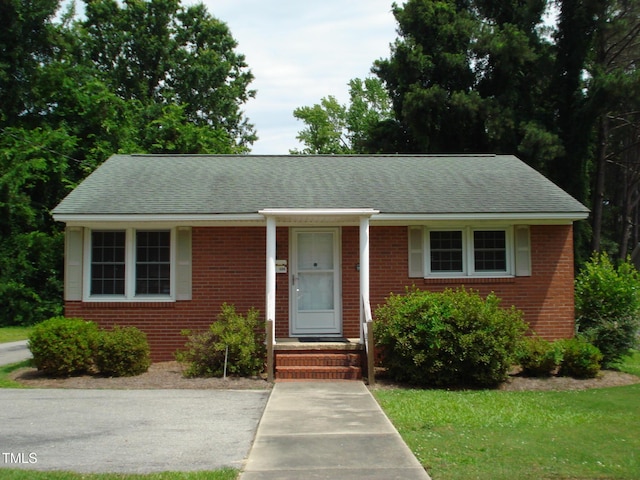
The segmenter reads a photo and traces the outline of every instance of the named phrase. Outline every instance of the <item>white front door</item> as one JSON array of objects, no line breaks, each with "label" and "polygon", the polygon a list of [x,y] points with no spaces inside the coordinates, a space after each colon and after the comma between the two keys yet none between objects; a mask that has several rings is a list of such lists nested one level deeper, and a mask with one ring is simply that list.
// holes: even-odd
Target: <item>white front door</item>
[{"label": "white front door", "polygon": [[300,336],[337,335],[341,334],[340,277],[340,230],[336,228],[318,228],[316,229],[293,229],[291,237],[291,289],[290,293],[291,305],[291,336]]}]

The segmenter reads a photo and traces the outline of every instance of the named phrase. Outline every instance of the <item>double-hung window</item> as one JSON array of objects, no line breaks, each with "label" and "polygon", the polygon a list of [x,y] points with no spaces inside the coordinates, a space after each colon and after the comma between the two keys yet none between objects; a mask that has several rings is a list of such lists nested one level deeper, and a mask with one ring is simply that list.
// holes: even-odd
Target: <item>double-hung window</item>
[{"label": "double-hung window", "polygon": [[463,231],[459,230],[449,230],[441,231],[435,230],[429,232],[429,261],[430,271],[442,274],[462,274],[465,270],[465,263],[464,240]]},{"label": "double-hung window", "polygon": [[136,269],[136,295],[170,295],[171,273],[171,236],[169,231],[136,231],[136,257],[135,261]]},{"label": "double-hung window", "polygon": [[172,299],[172,230],[146,230],[124,229],[122,230],[93,230],[89,236],[90,248],[86,249],[90,254],[89,269],[90,267],[89,286],[90,298],[97,299]]},{"label": "double-hung window", "polygon": [[492,228],[471,227],[455,228],[433,228],[416,226],[409,228],[409,273],[411,277],[459,277],[476,276],[480,277],[526,275],[530,275],[529,240],[528,226]]},{"label": "double-hung window", "polygon": [[91,295],[125,295],[125,264],[126,236],[125,231],[93,231],[91,237],[91,274],[90,279],[91,285],[90,289]]}]

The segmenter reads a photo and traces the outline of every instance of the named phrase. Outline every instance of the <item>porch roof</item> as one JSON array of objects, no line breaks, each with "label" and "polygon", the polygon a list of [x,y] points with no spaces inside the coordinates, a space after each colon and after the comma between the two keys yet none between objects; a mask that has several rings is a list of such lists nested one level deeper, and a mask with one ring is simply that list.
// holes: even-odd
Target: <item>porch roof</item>
[{"label": "porch roof", "polygon": [[343,156],[165,155],[115,155],[106,161],[65,198],[53,211],[54,218],[63,221],[86,218],[143,216],[163,218],[208,215],[234,216],[275,209],[372,209],[384,216],[432,215],[437,216],[484,215],[561,216],[577,219],[586,217],[588,209],[539,173],[514,156],[508,155],[365,155]]}]

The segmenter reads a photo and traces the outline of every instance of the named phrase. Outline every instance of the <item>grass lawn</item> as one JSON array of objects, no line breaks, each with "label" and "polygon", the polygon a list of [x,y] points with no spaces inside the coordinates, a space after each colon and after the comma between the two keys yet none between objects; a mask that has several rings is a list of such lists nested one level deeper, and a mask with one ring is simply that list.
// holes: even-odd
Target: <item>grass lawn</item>
[{"label": "grass lawn", "polygon": [[31,365],[31,360],[27,360],[17,363],[0,366],[0,388],[26,388],[21,384],[12,380],[8,377],[9,373],[23,367],[27,367]]},{"label": "grass lawn", "polygon": [[19,327],[0,327],[0,343],[4,343],[18,341],[27,339],[32,327]]},{"label": "grass lawn", "polygon": [[228,468],[214,471],[190,472],[167,472],[143,475],[139,474],[81,474],[65,472],[41,472],[30,470],[0,469],[0,475],[3,480],[113,480],[235,480],[239,474],[238,470]]},{"label": "grass lawn", "polygon": [[[406,442],[434,480],[459,479],[633,479],[640,479],[640,384],[630,386],[580,391],[546,392],[461,391],[392,389],[374,391],[375,396]],[[631,373],[640,374],[640,355],[637,351],[620,369]]]}]

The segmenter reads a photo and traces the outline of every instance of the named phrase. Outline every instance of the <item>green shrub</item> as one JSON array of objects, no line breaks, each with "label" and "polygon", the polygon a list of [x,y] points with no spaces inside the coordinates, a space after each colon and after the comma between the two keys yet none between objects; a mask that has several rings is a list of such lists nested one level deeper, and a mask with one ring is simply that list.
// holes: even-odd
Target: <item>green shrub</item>
[{"label": "green shrub", "polygon": [[608,366],[614,365],[637,345],[638,332],[640,327],[640,275],[629,261],[623,262],[616,268],[606,254],[595,254],[583,268],[577,277],[575,282],[577,327],[578,333],[586,338],[600,350],[603,356],[603,365]]},{"label": "green shrub", "polygon": [[488,295],[484,301],[477,292],[460,289],[435,293],[415,289],[407,291],[405,295],[391,295],[385,304],[376,310],[374,330],[377,345],[382,351],[382,365],[387,368],[388,374],[395,380],[420,385],[450,386],[454,385],[477,386],[494,386],[506,379],[520,341],[527,327],[522,319],[522,314],[513,307],[507,309],[499,308],[500,300],[493,294]]},{"label": "green shrub", "polygon": [[562,349],[556,344],[539,337],[524,337],[518,353],[518,360],[524,374],[529,376],[538,377],[550,376],[558,367],[562,360]]},{"label": "green shrub", "polygon": [[253,308],[248,311],[245,317],[236,313],[235,306],[224,303],[221,308],[221,312],[215,322],[211,325],[207,331],[198,333],[183,332],[188,338],[185,349],[177,352],[175,357],[182,363],[187,364],[185,375],[191,377],[195,376],[216,377],[223,376],[226,352],[228,347],[227,368],[227,373],[231,375],[244,376],[258,375],[263,370],[266,358],[265,335],[265,323],[259,320],[259,311]]},{"label": "green shrub", "polygon": [[54,317],[34,326],[29,338],[29,347],[33,356],[33,361],[37,369],[53,376],[67,376],[85,373],[93,369],[93,355],[95,350],[98,334],[98,327],[93,323],[76,318]]},{"label": "green shrub", "polygon": [[101,374],[108,376],[131,376],[138,375],[147,371],[151,363],[150,356],[150,350],[145,333],[134,327],[124,327],[116,326],[111,330],[104,330],[99,334],[95,356],[95,364]]},{"label": "green shrub", "polygon": [[559,375],[580,378],[593,378],[600,372],[600,365],[603,355],[598,348],[584,339],[576,337],[572,339],[557,341],[561,345],[563,358],[560,366]]}]

